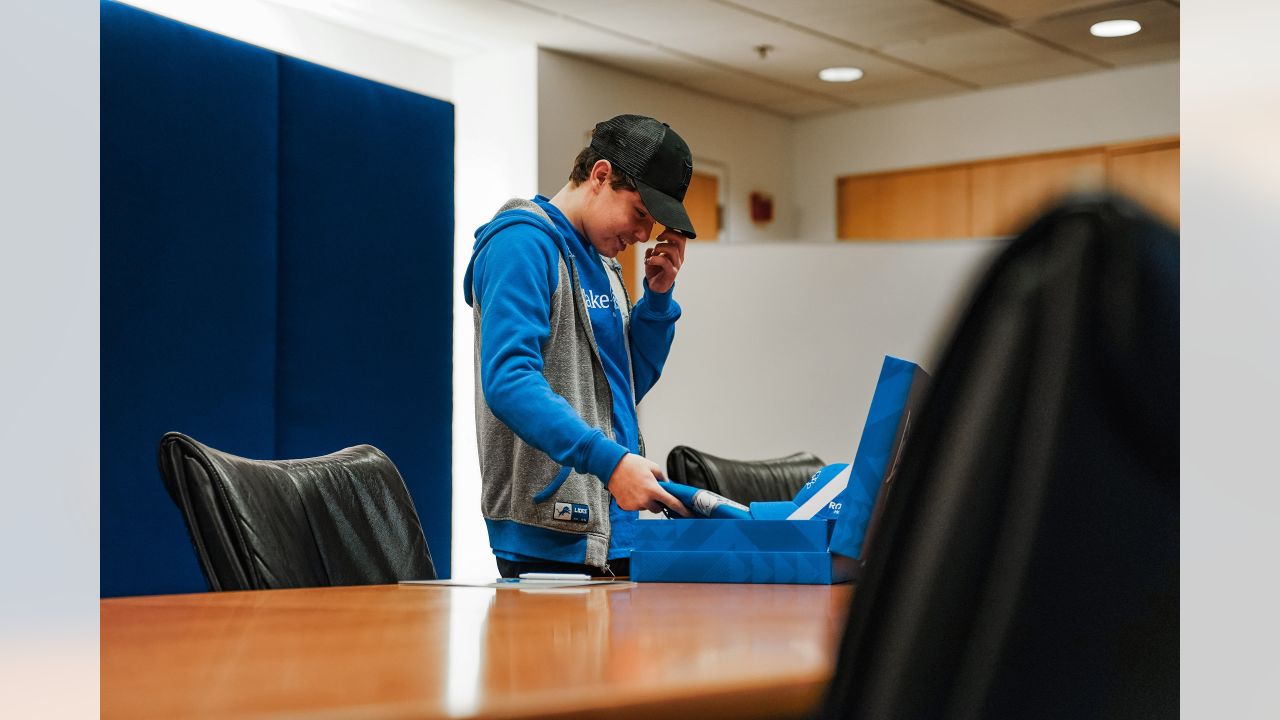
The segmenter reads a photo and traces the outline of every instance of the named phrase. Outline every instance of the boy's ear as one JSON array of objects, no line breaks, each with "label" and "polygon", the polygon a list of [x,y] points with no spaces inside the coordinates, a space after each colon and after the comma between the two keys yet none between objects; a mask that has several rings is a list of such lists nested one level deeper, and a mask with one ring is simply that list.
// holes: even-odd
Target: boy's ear
[{"label": "boy's ear", "polygon": [[592,181],[597,185],[602,185],[608,182],[611,176],[612,170],[611,164],[607,160],[601,159],[596,162],[593,166],[591,174]]}]

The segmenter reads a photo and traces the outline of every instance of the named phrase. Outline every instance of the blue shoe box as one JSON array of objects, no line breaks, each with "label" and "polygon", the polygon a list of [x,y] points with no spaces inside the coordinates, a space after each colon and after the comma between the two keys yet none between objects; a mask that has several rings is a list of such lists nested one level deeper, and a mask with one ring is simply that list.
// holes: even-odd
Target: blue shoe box
[{"label": "blue shoe box", "polygon": [[[644,520],[637,523],[637,536],[630,564],[630,579],[640,582],[779,583],[798,584],[831,584],[856,580],[862,565],[863,542],[874,525],[891,481],[898,449],[927,376],[914,363],[886,356],[853,462],[838,474],[824,479],[832,494],[841,487],[839,498],[846,507],[833,518],[813,518],[796,502],[752,503],[749,520],[708,518]],[[822,504],[827,496],[812,495],[814,503]]]},{"label": "blue shoe box", "polygon": [[827,552],[835,520],[792,521],[788,520],[739,520],[699,518],[695,519],[648,520],[637,523],[636,548],[651,551],[686,551],[749,552],[770,551],[793,552]]},{"label": "blue shoe box", "polygon": [[[858,561],[827,552],[721,551],[653,551],[635,550],[631,557],[631,579],[637,581],[725,583],[828,584],[839,583],[854,580]],[[753,521],[729,520],[710,522],[748,523]]]},{"label": "blue shoe box", "polygon": [[643,520],[637,524],[636,549],[631,553],[630,578],[639,582],[776,583],[788,584],[833,584],[855,579],[858,561],[830,553],[829,544],[837,520],[740,520],[702,519]]}]

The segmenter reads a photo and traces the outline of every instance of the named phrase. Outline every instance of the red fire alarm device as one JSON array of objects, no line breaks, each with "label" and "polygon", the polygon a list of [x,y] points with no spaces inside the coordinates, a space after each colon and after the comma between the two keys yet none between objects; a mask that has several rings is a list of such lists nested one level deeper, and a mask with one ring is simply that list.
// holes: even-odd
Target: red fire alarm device
[{"label": "red fire alarm device", "polygon": [[772,221],[773,217],[773,198],[769,195],[753,191],[750,195],[750,216],[753,223],[768,223]]}]

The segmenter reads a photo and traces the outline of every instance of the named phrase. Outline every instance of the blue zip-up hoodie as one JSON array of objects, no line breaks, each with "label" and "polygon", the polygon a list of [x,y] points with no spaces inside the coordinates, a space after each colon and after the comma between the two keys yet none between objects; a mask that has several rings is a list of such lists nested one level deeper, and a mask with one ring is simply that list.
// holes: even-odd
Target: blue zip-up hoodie
[{"label": "blue zip-up hoodie", "polygon": [[[643,440],[638,431],[614,432],[615,401],[626,402],[623,422],[634,423],[634,405],[655,383],[665,362],[680,310],[669,294],[649,292],[633,307],[622,288],[628,312],[623,319],[621,361],[613,350],[615,369],[630,365],[634,398],[617,376],[610,382],[584,298],[582,275],[597,270],[586,263],[600,263],[599,256],[573,230],[558,230],[550,215],[560,213],[541,195],[533,201],[511,200],[490,222],[477,230],[473,255],[464,280],[464,297],[472,307],[476,331],[476,418],[482,481],[482,506],[494,551],[504,557],[530,557],[604,567],[610,555],[625,556],[630,548],[611,548],[610,496],[605,485],[627,449],[616,440],[634,438],[634,449],[643,454]],[[621,288],[620,267],[609,260],[610,270]],[[620,390],[629,396],[615,399]]]}]

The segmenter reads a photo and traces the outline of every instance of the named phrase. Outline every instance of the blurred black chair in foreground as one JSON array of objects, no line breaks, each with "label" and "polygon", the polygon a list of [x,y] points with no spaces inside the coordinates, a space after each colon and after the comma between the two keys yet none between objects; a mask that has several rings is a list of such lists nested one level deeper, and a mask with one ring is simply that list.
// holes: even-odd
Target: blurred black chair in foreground
[{"label": "blurred black chair in foreground", "polygon": [[215,450],[179,433],[168,433],[160,440],[159,465],[168,492],[183,516],[210,590],[239,590],[392,583],[404,579],[433,579],[437,576],[419,519],[402,478],[390,459],[377,448],[363,444],[317,458],[271,461],[250,460]]},{"label": "blurred black chair in foreground", "polygon": [[666,470],[669,479],[690,486],[707,489],[743,504],[754,502],[791,500],[812,475],[824,466],[823,461],[811,453],[801,452],[780,458],[750,461],[726,459],[682,445],[673,447],[666,459]]},{"label": "blurred black chair in foreground", "polygon": [[1067,201],[1035,222],[992,265],[955,332],[904,454],[877,542],[852,604],[834,678],[821,711],[823,718],[1098,718],[1177,717],[1179,680],[1179,238],[1122,200],[1080,198]]}]

